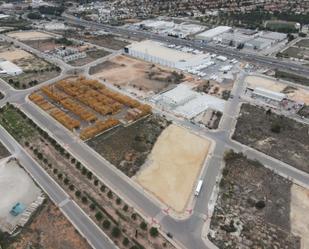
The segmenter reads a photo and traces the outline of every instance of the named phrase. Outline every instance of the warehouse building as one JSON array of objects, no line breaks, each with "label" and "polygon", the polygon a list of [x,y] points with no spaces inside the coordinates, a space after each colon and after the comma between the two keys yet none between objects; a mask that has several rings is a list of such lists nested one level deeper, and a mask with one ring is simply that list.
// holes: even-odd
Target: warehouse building
[{"label": "warehouse building", "polygon": [[262,50],[271,47],[274,42],[274,41],[267,39],[259,37],[258,38],[248,41],[244,44],[245,46],[245,48],[257,50]]},{"label": "warehouse building", "polygon": [[147,40],[140,42],[131,44],[124,49],[125,53],[137,58],[153,63],[160,64],[160,65],[183,70],[189,67],[193,67],[201,64],[208,55],[200,54],[195,54],[187,52],[180,51],[172,48],[167,47],[165,44],[158,42]]},{"label": "warehouse building", "polygon": [[277,92],[272,91],[264,88],[258,87],[257,87],[253,90],[252,95],[254,97],[256,97],[261,98],[267,101],[267,100],[276,101],[274,102],[279,102],[288,97],[285,94]]},{"label": "warehouse building", "polygon": [[232,30],[232,28],[227,26],[218,26],[218,27],[205,31],[197,35],[196,36],[197,39],[205,41],[211,41],[216,37],[231,30]]},{"label": "warehouse building", "polygon": [[172,111],[176,114],[186,118],[191,119],[206,111],[210,109],[222,112],[224,111],[226,101],[212,96],[207,94],[200,93],[193,90],[187,85],[183,84],[178,85],[178,86],[171,90],[154,97],[154,102],[155,102],[164,109]]},{"label": "warehouse building", "polygon": [[0,61],[0,73],[5,74],[7,74],[11,76],[15,76],[20,74],[24,71],[22,69],[13,63],[9,61]]}]

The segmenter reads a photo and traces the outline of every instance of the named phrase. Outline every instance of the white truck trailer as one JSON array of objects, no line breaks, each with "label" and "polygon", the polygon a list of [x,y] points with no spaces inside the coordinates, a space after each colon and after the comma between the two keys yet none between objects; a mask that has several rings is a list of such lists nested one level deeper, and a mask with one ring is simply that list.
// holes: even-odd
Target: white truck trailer
[{"label": "white truck trailer", "polygon": [[202,187],[203,183],[203,180],[199,180],[195,190],[195,196],[198,196]]}]

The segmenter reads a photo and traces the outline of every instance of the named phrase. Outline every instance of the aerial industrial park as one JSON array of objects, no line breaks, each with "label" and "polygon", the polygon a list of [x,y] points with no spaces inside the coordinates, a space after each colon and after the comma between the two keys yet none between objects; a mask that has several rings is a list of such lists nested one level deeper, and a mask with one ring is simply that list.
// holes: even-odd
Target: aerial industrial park
[{"label": "aerial industrial park", "polygon": [[309,249],[309,238],[309,7],[308,3],[296,1],[240,1],[235,5],[228,0],[218,4],[212,1],[155,1],[119,0],[103,1],[5,1],[0,2],[0,249],[118,249],[262,249]]}]

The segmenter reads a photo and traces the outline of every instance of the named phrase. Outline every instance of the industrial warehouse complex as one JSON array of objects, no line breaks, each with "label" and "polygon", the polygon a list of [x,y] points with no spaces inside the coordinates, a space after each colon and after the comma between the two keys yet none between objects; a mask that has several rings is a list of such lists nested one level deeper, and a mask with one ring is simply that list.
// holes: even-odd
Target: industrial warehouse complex
[{"label": "industrial warehouse complex", "polygon": [[239,249],[309,249],[309,153],[309,18],[309,4],[279,1],[148,0],[73,1],[34,0],[30,1],[0,1],[0,249]]}]

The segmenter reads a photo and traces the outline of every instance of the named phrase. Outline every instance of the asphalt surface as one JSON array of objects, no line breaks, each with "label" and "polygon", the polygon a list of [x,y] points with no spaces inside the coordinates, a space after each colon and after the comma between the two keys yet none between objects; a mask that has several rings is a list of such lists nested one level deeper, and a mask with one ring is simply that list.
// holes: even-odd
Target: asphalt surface
[{"label": "asphalt surface", "polygon": [[36,161],[32,159],[14,139],[4,128],[0,127],[0,139],[2,142],[8,149],[12,155],[17,157],[26,171],[30,174],[37,183],[48,195],[51,199],[61,210],[64,214],[71,222],[74,226],[86,239],[91,246],[96,249],[114,249],[115,245],[105,236],[102,231],[81,209],[75,202],[71,200],[65,191],[46,173]]},{"label": "asphalt surface", "polygon": [[[234,97],[227,102],[225,111],[218,131],[214,132],[195,125],[185,120],[171,117],[175,123],[186,127],[202,136],[206,136],[215,142],[214,150],[208,157],[206,165],[201,177],[204,181],[204,185],[200,194],[196,199],[191,215],[187,218],[182,220],[176,219],[166,213],[162,208],[162,204],[152,198],[135,183],[118,170],[56,121],[27,100],[27,95],[35,89],[51,82],[67,76],[72,67],[57,61],[53,61],[63,69],[61,75],[55,79],[26,90],[16,90],[0,80],[0,89],[6,96],[0,103],[2,105],[7,102],[14,103],[69,151],[104,182],[146,217],[157,219],[163,231],[172,234],[175,241],[184,248],[193,249],[211,249],[216,247],[210,243],[205,244],[202,238],[202,231],[209,214],[209,206],[214,187],[220,174],[220,168],[225,150],[230,149],[243,152],[249,157],[260,161],[268,167],[275,170],[282,175],[286,175],[302,185],[309,184],[309,175],[299,171],[292,167],[266,155],[231,140],[230,135],[233,130],[241,101],[240,96],[244,90],[244,83],[245,73],[241,73],[234,85],[232,92]],[[90,219],[75,203],[68,199],[67,195],[13,139],[4,130],[0,128],[0,139],[21,161],[24,166],[47,193],[58,205],[66,204],[60,208],[69,219],[82,233],[94,248],[116,248]],[[25,49],[30,49],[21,43],[20,46]],[[183,43],[187,40],[179,40]],[[82,71],[85,67],[79,67]]]}]

